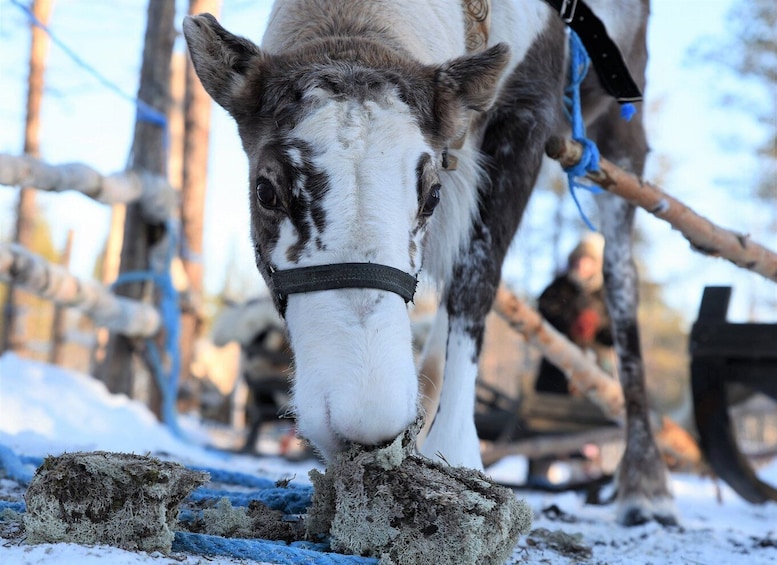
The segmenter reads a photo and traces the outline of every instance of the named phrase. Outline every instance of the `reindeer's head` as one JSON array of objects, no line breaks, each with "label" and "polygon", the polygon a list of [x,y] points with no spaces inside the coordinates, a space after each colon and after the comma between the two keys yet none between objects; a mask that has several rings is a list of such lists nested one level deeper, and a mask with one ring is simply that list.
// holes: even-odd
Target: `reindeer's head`
[{"label": "reindeer's head", "polygon": [[[433,219],[433,211],[445,194],[439,173],[446,146],[464,132],[469,111],[486,109],[492,102],[498,77],[507,60],[507,47],[501,46],[436,67],[420,65],[373,41],[325,38],[307,42],[292,52],[271,54],[223,29],[211,15],[185,18],[184,30],[196,71],[209,94],[234,117],[249,161],[249,197],[256,262],[286,320],[295,357],[294,404],[300,432],[327,457],[351,442],[374,444],[395,437],[418,416],[418,387],[413,360],[409,319],[402,289],[403,277],[412,281],[422,268],[422,240]],[[350,263],[388,266],[388,283],[368,279],[362,270],[350,275],[363,282],[329,282],[319,286],[291,289],[280,280],[292,269]]]}]

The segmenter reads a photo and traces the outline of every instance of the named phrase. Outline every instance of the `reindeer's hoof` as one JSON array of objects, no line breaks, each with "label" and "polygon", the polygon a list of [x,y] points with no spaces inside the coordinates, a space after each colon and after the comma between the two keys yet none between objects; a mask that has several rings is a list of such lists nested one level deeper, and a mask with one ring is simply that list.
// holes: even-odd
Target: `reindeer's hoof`
[{"label": "reindeer's hoof", "polygon": [[665,527],[680,525],[675,513],[674,506],[670,498],[656,500],[650,501],[644,499],[619,502],[617,521],[621,524],[628,527],[641,525],[651,521],[655,521]]}]

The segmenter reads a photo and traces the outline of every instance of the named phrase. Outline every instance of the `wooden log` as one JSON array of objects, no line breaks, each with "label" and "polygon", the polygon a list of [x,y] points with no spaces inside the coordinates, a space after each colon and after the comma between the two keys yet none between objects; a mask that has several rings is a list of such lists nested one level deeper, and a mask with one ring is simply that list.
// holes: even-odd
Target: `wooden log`
[{"label": "wooden log", "polygon": [[15,244],[0,244],[0,280],[12,282],[39,296],[46,298],[59,305],[77,308],[94,320],[96,324],[131,337],[148,337],[157,334],[161,327],[161,318],[157,310],[150,305],[114,295],[104,286],[94,281],[77,278],[59,265],[51,264],[44,259]]},{"label": "wooden log", "polygon": [[624,429],[612,426],[614,427],[602,427],[574,433],[559,435],[545,434],[506,443],[488,445],[482,452],[483,465],[487,467],[509,455],[523,455],[529,458],[535,458],[564,455],[576,452],[585,444],[595,444],[599,445],[607,443],[622,442],[624,438]]},{"label": "wooden log", "polygon": [[[600,187],[627,200],[633,204],[668,222],[688,240],[694,250],[710,256],[723,257],[738,266],[755,272],[770,280],[777,282],[777,254],[752,240],[745,234],[738,233],[718,226],[709,220],[699,215],[687,206],[655,186],[622,169],[602,157],[599,162],[600,171],[588,172],[586,177]],[[546,153],[566,168],[576,165],[580,161],[582,154],[582,146],[575,141],[559,137],[552,137],[546,147]]]},{"label": "wooden log", "polygon": [[178,205],[178,194],[163,177],[140,171],[124,171],[104,176],[87,165],[79,163],[70,163],[59,165],[51,165],[29,155],[18,156],[7,154],[0,154],[0,185],[33,187],[39,190],[61,192],[70,190],[79,192],[99,202],[109,204],[139,202],[145,219],[152,223],[161,223],[169,218]]},{"label": "wooden log", "polygon": [[562,370],[571,384],[602,410],[604,414],[615,422],[623,424],[625,420],[625,408],[622,388],[617,380],[609,375],[583,354],[581,350],[547,322],[540,314],[518,299],[515,295],[502,285],[498,290],[493,309],[499,315],[516,331],[522,334],[529,343],[537,347],[545,357]]}]

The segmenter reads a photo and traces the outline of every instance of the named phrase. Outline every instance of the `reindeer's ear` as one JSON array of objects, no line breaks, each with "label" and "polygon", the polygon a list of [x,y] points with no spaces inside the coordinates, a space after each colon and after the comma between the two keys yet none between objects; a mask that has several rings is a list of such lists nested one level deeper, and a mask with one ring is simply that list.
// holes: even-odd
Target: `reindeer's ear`
[{"label": "reindeer's ear", "polygon": [[500,43],[480,53],[460,57],[447,62],[436,70],[435,83],[437,106],[436,113],[441,122],[443,135],[455,137],[462,132],[457,132],[466,122],[465,116],[468,110],[481,112],[489,109],[495,100],[499,79],[509,59],[509,47],[504,43]]},{"label": "reindeer's ear", "polygon": [[441,66],[437,74],[438,88],[447,90],[456,97],[466,108],[478,111],[485,111],[490,107],[494,100],[498,80],[509,59],[509,47],[504,43],[500,43],[483,52],[454,59]]},{"label": "reindeer's ear", "polygon": [[201,14],[196,16],[185,16],[183,23],[183,30],[195,69],[205,89],[214,100],[228,111],[232,112],[234,100],[245,84],[246,74],[251,67],[264,59],[264,53],[251,41],[233,34],[224,29],[211,14]]}]

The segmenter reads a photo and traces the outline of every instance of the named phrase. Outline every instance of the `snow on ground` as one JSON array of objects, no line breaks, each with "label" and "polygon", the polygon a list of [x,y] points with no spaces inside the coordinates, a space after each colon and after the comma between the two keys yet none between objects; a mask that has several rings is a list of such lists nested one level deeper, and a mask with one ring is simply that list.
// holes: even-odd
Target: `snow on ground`
[{"label": "snow on ground", "polygon": [[[613,506],[587,506],[576,493],[549,494],[521,491],[516,495],[526,499],[535,511],[534,532],[520,541],[510,562],[555,565],[578,563],[605,564],[777,564],[777,504],[753,505],[746,503],[725,485],[721,485],[721,502],[717,500],[715,484],[711,480],[688,475],[674,475],[671,481],[682,526],[667,529],[653,523],[628,529],[615,524]],[[255,457],[225,453],[207,447],[211,428],[192,418],[182,418],[181,424],[189,440],[183,442],[159,424],[143,405],[119,396],[111,396],[103,385],[90,377],[7,354],[0,358],[0,444],[20,455],[37,457],[77,450],[104,450],[154,454],[186,464],[238,471],[272,479],[291,478],[300,483],[308,483],[307,470],[322,467],[314,461],[291,463],[277,457]],[[87,547],[70,544],[27,545],[6,531],[7,540],[0,538],[0,563],[76,565],[103,564],[221,564],[247,563],[241,559],[214,558],[176,553],[170,556],[129,552],[106,546]],[[503,460],[487,471],[497,480],[513,483],[524,475],[525,461],[517,457]],[[0,478],[0,500],[18,500],[22,491],[15,482]],[[758,471],[762,479],[777,485],[777,462]],[[552,540],[562,537],[563,550],[552,549]]]}]

